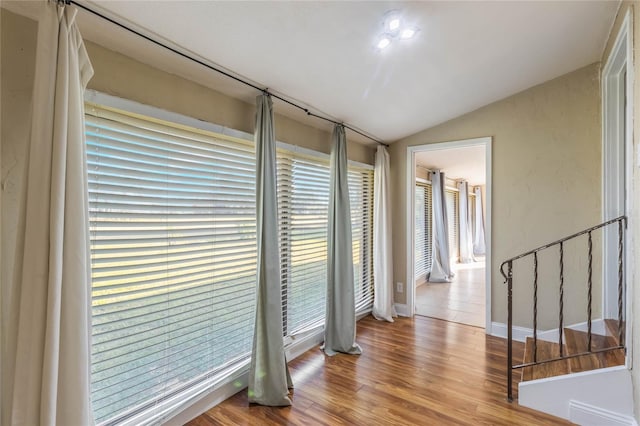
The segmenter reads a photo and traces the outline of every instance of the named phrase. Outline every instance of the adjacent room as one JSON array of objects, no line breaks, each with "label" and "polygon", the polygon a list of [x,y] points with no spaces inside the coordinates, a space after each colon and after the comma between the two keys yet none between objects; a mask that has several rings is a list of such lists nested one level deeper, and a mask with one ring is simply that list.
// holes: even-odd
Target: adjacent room
[{"label": "adjacent room", "polygon": [[[482,203],[486,196],[486,161],[487,149],[484,144],[457,148],[446,148],[435,144],[415,154],[415,165],[414,238],[415,314],[484,328],[486,315],[486,282],[486,263],[491,261],[486,259],[485,229],[486,214]],[[441,196],[434,194],[438,189],[433,183],[433,173],[440,173],[438,181],[442,181]],[[435,247],[444,247],[440,253],[435,253]],[[432,274],[433,262],[439,262]]]},{"label": "adjacent room", "polygon": [[640,1],[348,1],[1,0],[0,15],[0,425],[114,425],[455,424],[474,425],[639,424],[640,366],[637,306],[639,291],[638,141],[640,112],[633,101],[639,91]]}]

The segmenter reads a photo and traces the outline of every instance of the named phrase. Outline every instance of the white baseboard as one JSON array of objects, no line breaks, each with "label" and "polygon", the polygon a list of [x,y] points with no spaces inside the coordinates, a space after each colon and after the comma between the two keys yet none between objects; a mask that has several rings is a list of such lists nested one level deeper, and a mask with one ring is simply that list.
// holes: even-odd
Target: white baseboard
[{"label": "white baseboard", "polygon": [[211,392],[201,399],[197,401],[190,406],[173,417],[162,423],[165,426],[181,426],[204,413],[215,406],[244,389],[248,386],[248,372],[245,370],[238,376]]},{"label": "white baseboard", "polygon": [[[530,408],[572,421],[582,425],[594,425],[603,426],[607,425],[632,424],[602,421],[603,416],[610,420],[615,418],[628,420],[634,416],[633,389],[631,372],[624,366],[618,366],[607,368],[587,371],[522,382],[518,386],[518,403],[522,406]],[[570,408],[572,403],[576,409]],[[575,420],[570,416],[576,416]]]},{"label": "white baseboard", "polygon": [[[531,329],[517,326],[513,326],[513,340],[517,341],[524,342],[528,336],[532,336],[533,332],[534,331]],[[507,338],[507,325],[503,323],[492,322],[491,327],[491,335],[496,337]]]},{"label": "white baseboard", "polygon": [[[248,372],[244,371],[239,375],[231,379],[228,383],[224,384],[193,404],[189,407],[172,418],[163,423],[163,426],[181,426],[224,401],[230,397],[243,390],[248,386]],[[298,339],[285,350],[287,360],[290,361],[298,357],[309,350],[323,342],[324,336],[324,329],[320,328]]]},{"label": "white baseboard", "polygon": [[289,361],[295,359],[314,347],[320,345],[324,340],[324,328],[320,328],[319,330],[313,333],[308,335],[301,338],[294,344],[285,350],[286,358]]},{"label": "white baseboard", "polygon": [[412,317],[411,312],[410,314],[409,306],[406,304],[400,304],[396,303],[395,305],[395,309],[398,316],[405,317]]},{"label": "white baseboard", "polygon": [[[529,337],[533,336],[533,330],[530,328],[515,326],[513,328],[513,340],[523,342]],[[540,340],[544,340],[552,342],[557,342],[559,336],[558,329],[552,329],[550,330],[538,330],[537,336]],[[503,338],[507,338],[507,325],[503,323],[492,322],[491,327],[491,335]],[[592,333],[602,335],[606,335],[608,334],[604,320],[600,319],[592,320]],[[567,328],[587,332],[587,322],[564,326]]]},{"label": "white baseboard", "polygon": [[570,401],[569,406],[569,420],[574,423],[584,426],[601,426],[605,425],[616,426],[637,426],[637,423],[633,417],[622,415],[590,404],[586,404],[578,401]]}]

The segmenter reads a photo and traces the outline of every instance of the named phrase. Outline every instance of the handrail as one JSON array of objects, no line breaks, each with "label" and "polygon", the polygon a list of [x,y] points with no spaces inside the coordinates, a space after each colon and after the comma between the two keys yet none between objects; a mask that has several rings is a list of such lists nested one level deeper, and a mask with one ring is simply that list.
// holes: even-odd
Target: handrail
[{"label": "handrail", "polygon": [[626,230],[627,226],[627,217],[623,215],[618,217],[614,219],[609,220],[600,224],[584,230],[563,238],[539,247],[506,260],[501,264],[500,269],[501,274],[506,281],[508,278],[503,269],[506,264],[511,261],[511,262],[519,259],[548,248],[574,238],[588,233],[611,224],[617,222],[622,221]]},{"label": "handrail", "polygon": [[[624,244],[624,231],[627,227],[627,216],[620,216],[597,225],[505,260],[500,266],[500,271],[507,285],[507,307],[508,311],[507,322],[507,397],[509,402],[513,401],[512,386],[513,376],[513,369],[533,366],[584,355],[620,349],[624,349],[623,332],[623,308],[624,278],[623,270]],[[618,346],[600,349],[592,349],[592,304],[593,270],[592,266],[593,260],[593,231],[603,228],[614,223],[618,223],[618,266]],[[587,347],[584,353],[570,355],[563,352],[564,304],[564,242],[586,234],[588,236],[587,247],[588,258],[587,277]],[[538,291],[538,252],[552,247],[559,244],[559,326],[558,330],[559,340],[559,357],[549,360],[537,360]],[[533,339],[533,361],[513,366],[513,262],[533,254]],[[507,266],[507,271],[503,270]]]}]

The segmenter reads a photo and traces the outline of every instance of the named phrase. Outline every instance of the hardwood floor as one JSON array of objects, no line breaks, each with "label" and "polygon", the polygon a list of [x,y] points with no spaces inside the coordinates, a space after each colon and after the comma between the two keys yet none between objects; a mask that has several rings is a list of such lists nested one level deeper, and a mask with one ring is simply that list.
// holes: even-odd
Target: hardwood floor
[{"label": "hardwood floor", "polygon": [[[279,408],[248,405],[245,389],[191,422],[189,426],[232,425],[508,425],[548,425],[571,424],[563,420],[506,401],[506,340],[484,335],[483,329],[426,317],[400,318],[394,323],[378,322],[370,316],[358,322],[357,341],[364,349],[361,356],[341,355],[327,357],[316,347],[289,363],[295,389],[292,396],[293,407]],[[514,349],[514,359],[522,359],[524,345],[518,342]],[[514,374],[514,382],[519,380],[519,374]]]},{"label": "hardwood floor", "polygon": [[481,257],[478,262],[463,264],[456,263],[452,266],[455,275],[451,283],[433,283],[425,282],[423,278],[416,287],[415,302],[416,314],[418,315],[447,320],[453,322],[471,325],[479,327],[485,327],[485,261]]}]

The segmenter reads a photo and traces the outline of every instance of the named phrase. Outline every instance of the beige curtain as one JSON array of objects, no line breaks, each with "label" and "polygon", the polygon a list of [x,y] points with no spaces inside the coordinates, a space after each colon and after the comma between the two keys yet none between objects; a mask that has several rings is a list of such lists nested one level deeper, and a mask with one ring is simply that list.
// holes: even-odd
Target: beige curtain
[{"label": "beige curtain", "polygon": [[374,300],[372,314],[376,319],[394,322],[393,317],[397,316],[394,305],[393,284],[392,246],[391,231],[392,230],[390,192],[390,158],[385,146],[379,145],[376,152],[374,174],[374,201],[373,234],[374,278]]},{"label": "beige curtain", "polygon": [[261,94],[257,99],[255,132],[256,158],[257,242],[258,247],[256,315],[251,365],[249,373],[248,396],[249,402],[272,406],[283,406],[292,405],[288,395],[288,389],[292,387],[284,352],[282,304],[278,242],[278,223],[276,171],[276,145],[273,118],[272,100],[268,94]]},{"label": "beige curtain", "polygon": [[482,192],[481,187],[477,186],[474,190],[475,196],[475,221],[473,229],[474,231],[473,253],[476,255],[484,255],[486,251],[485,241],[484,226],[484,212],[483,207]]},{"label": "beige curtain", "polygon": [[459,224],[459,263],[470,263],[475,261],[473,250],[473,238],[471,216],[471,211],[469,203],[469,196],[468,183],[465,181],[461,181],[457,184],[459,192],[458,214]]},{"label": "beige curtain", "polygon": [[447,207],[445,197],[445,173],[438,171],[434,171],[431,176],[432,186],[432,248],[432,266],[428,278],[428,282],[451,282],[454,275],[451,269],[451,266],[448,235],[449,235],[447,216]]},{"label": "beige curtain", "polygon": [[3,410],[12,425],[89,425],[94,423],[90,401],[90,290],[91,286],[90,269],[88,201],[83,102],[84,89],[93,72],[75,21],[76,9],[70,6],[61,7],[51,2],[42,2],[43,13],[39,22],[31,133],[28,152],[25,192],[17,238],[15,275],[11,291],[12,305],[6,355],[3,361],[3,373],[12,376],[4,378],[14,385],[3,396]]},{"label": "beige curtain", "polygon": [[338,352],[353,354],[361,354],[361,348],[356,342],[355,298],[352,245],[351,218],[348,182],[348,170],[345,129],[343,125],[335,125],[333,133],[333,143],[330,161],[330,186],[328,219],[327,290],[325,333],[324,350],[327,355],[334,355]]}]

